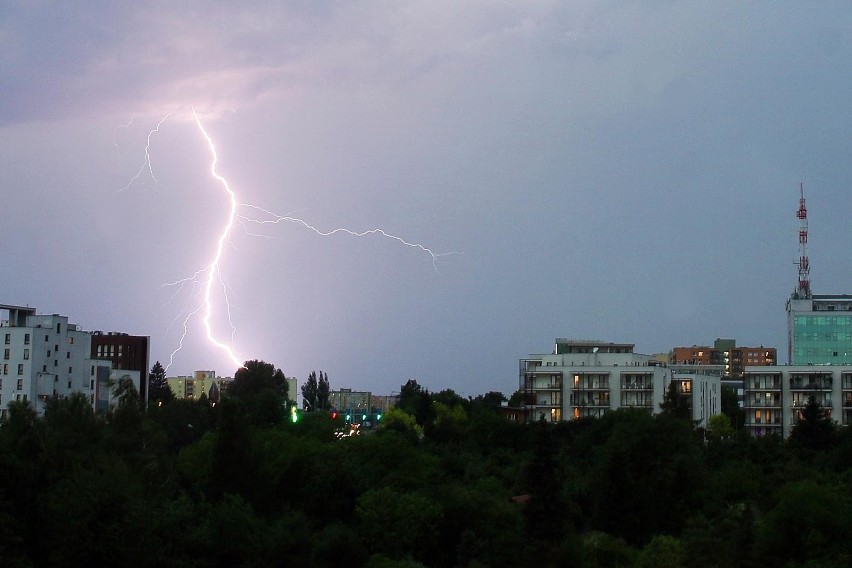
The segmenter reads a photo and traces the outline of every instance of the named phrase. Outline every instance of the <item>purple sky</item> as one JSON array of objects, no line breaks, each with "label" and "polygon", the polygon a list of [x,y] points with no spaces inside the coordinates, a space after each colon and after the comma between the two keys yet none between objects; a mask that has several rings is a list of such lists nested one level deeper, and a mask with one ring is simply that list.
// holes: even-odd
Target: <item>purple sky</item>
[{"label": "purple sky", "polygon": [[[466,395],[517,388],[517,358],[550,350],[555,336],[636,343],[637,352],[651,353],[732,336],[741,345],[774,345],[786,361],[784,303],[796,282],[798,183],[804,181],[810,216],[811,277],[814,293],[850,293],[852,184],[852,5],[836,4],[711,2],[445,2],[416,2],[241,2],[134,3],[6,2],[0,6],[0,237],[3,252],[0,303],[30,304],[41,312],[65,314],[85,329],[151,335],[154,359],[166,362],[180,340],[182,314],[198,305],[188,289],[162,287],[209,265],[228,212],[227,194],[210,173],[211,156],[190,114],[194,105],[218,149],[218,168],[242,202],[302,218],[323,231],[381,229],[439,252],[463,251],[433,262],[429,254],[380,236],[317,235],[296,224],[234,229],[220,264],[237,330],[232,343],[243,359],[266,359],[302,381],[312,369],[328,372],[332,386],[390,392],[412,377],[430,389],[452,388]],[[229,376],[235,371],[226,354],[206,341],[199,315],[189,321],[188,334],[169,374],[208,368]],[[150,159],[156,182],[147,171],[122,191],[144,163],[146,136],[168,112],[172,114],[151,138]],[[231,340],[217,294],[212,323],[218,336]]]}]

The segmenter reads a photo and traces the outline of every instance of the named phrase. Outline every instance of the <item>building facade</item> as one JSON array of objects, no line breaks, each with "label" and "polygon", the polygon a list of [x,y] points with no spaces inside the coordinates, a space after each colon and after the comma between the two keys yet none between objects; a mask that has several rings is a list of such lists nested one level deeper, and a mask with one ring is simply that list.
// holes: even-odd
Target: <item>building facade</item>
[{"label": "building facade", "polygon": [[671,364],[694,365],[721,365],[724,370],[723,377],[730,379],[742,379],[746,366],[768,366],[777,365],[777,349],[770,347],[737,347],[734,339],[716,339],[712,347],[708,346],[676,347],[672,349]]},{"label": "building facade", "polygon": [[140,336],[130,335],[126,333],[114,332],[103,333],[99,331],[94,331],[91,337],[91,350],[90,357],[94,359],[111,361],[113,369],[137,371],[141,378],[139,393],[142,400],[147,402],[147,394],[148,374],[150,367],[150,338],[146,336]]},{"label": "building facade", "polygon": [[167,382],[175,398],[197,400],[203,395],[212,402],[218,402],[222,393],[233,379],[230,377],[218,377],[215,371],[209,370],[198,370],[189,375],[183,376],[167,377]]},{"label": "building facade", "polygon": [[634,345],[558,338],[552,353],[536,355],[520,360],[519,379],[525,402],[524,416],[528,420],[541,420],[549,422],[602,416],[610,410],[621,408],[636,408],[653,414],[659,412],[669,384],[676,380],[679,394],[687,396],[693,419],[704,427],[709,417],[720,412],[719,405],[721,368],[706,367],[699,370],[694,366],[666,366],[653,356],[634,353]]},{"label": "building facade", "polygon": [[0,313],[8,313],[8,318],[0,321],[0,337],[3,343],[3,356],[0,362],[0,418],[5,418],[8,403],[12,401],[30,402],[38,415],[43,414],[46,402],[53,397],[63,398],[74,392],[80,392],[86,395],[97,412],[105,412],[114,401],[113,394],[115,382],[124,378],[131,379],[138,391],[141,385],[141,376],[137,371],[113,369],[111,361],[92,358],[92,334],[69,322],[66,316],[37,314],[35,308],[0,304]]},{"label": "building facade", "polygon": [[757,367],[747,368],[744,377],[745,398],[744,403],[746,429],[754,436],[777,434],[787,438],[799,418],[802,409],[812,395],[834,421],[844,426],[852,425],[852,366],[828,365],[824,366],[810,365],[793,366]]},{"label": "building facade", "polygon": [[796,291],[786,303],[788,335],[788,362],[792,365],[852,365],[852,295],[826,295],[804,294]]}]

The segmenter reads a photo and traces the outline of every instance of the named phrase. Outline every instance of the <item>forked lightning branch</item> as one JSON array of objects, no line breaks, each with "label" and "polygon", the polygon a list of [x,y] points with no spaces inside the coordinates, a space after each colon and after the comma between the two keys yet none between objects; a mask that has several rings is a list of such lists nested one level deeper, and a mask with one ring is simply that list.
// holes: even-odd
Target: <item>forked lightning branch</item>
[{"label": "forked lightning branch", "polygon": [[[210,173],[228,197],[228,204],[226,220],[217,236],[211,243],[211,261],[190,275],[162,286],[177,288],[173,298],[179,295],[188,285],[192,289],[187,303],[170,324],[170,328],[177,323],[183,328],[177,345],[170,354],[167,370],[173,363],[176,355],[182,349],[184,341],[191,330],[194,319],[200,317],[203,330],[209,343],[224,353],[236,367],[241,367],[244,360],[234,346],[236,329],[231,316],[231,309],[222,266],[227,248],[237,220],[246,225],[274,225],[282,223],[294,223],[322,237],[344,234],[355,237],[379,236],[428,254],[436,271],[438,258],[461,253],[457,251],[438,253],[421,244],[387,232],[380,228],[358,231],[343,227],[323,230],[303,219],[287,215],[280,215],[257,205],[239,202],[236,194],[225,177],[217,171],[218,157],[214,141],[205,128],[197,110],[192,108],[192,118],[211,154]],[[137,172],[120,191],[127,190],[146,173],[157,184],[150,153],[153,138],[170,115],[166,113],[148,133],[145,148],[145,160]],[[216,312],[227,317],[230,331],[227,340],[216,332],[212,323]]]}]

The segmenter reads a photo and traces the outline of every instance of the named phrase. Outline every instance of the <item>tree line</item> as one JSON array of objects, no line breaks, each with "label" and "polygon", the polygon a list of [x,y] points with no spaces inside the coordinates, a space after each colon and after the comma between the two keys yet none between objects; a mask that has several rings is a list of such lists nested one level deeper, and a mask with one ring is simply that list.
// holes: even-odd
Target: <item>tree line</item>
[{"label": "tree line", "polygon": [[401,386],[398,406],[386,413],[377,431],[340,440],[334,434],[343,424],[318,404],[295,423],[287,419],[289,395],[280,369],[261,361],[248,361],[214,406],[209,400],[156,400],[143,409],[132,384],[119,384],[117,405],[105,416],[97,416],[83,394],[49,401],[42,418],[26,403],[10,402],[8,419],[0,426],[0,562],[3,566],[98,565],[200,567],[281,565],[378,567],[625,566],[848,566],[852,557],[852,433],[834,426],[819,405],[810,403],[790,439],[746,436],[735,413],[711,435],[698,429],[674,407],[653,416],[642,411],[614,410],[601,418],[555,423],[514,424],[500,415],[502,392],[464,398],[450,389],[432,392],[411,379]]}]

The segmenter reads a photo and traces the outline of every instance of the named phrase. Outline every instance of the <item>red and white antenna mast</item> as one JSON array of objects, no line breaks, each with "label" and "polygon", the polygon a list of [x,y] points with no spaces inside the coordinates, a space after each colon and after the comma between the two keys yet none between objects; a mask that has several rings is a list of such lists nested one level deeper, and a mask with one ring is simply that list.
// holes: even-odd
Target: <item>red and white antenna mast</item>
[{"label": "red and white antenna mast", "polygon": [[797,297],[806,299],[811,298],[811,293],[809,275],[809,261],[807,253],[808,229],[807,212],[802,183],[800,183],[800,197],[799,206],[796,215],[799,220],[799,251],[800,255],[799,260],[796,264],[798,265],[798,284],[796,293]]}]

